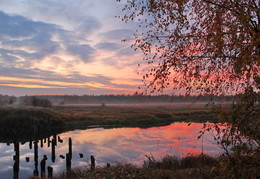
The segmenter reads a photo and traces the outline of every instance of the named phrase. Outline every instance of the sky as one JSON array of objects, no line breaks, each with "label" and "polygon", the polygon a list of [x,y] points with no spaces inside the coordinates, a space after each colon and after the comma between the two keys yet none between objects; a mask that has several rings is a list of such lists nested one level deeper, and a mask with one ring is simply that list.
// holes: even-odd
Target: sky
[{"label": "sky", "polygon": [[[81,95],[85,94],[89,95],[116,94],[133,94],[141,83],[141,76],[137,74],[139,69],[137,64],[142,63],[142,58],[141,54],[131,49],[131,40],[137,26],[134,22],[127,24],[114,16],[122,15],[122,11],[123,3],[116,2],[116,0],[11,0],[0,0],[0,94],[20,96],[25,95],[60,95],[64,94],[73,95]],[[128,42],[122,42],[123,38],[129,40]]]}]

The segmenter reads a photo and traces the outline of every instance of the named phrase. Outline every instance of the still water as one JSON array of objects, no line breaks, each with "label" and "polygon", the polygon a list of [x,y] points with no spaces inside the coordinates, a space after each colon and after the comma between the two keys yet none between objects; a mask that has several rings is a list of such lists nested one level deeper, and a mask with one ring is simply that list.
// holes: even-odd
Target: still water
[{"label": "still water", "polygon": [[203,152],[212,155],[217,155],[220,153],[220,149],[215,143],[211,135],[207,132],[204,136],[203,139],[197,140],[197,137],[202,126],[200,123],[193,123],[189,127],[187,123],[174,123],[170,125],[159,127],[153,127],[145,129],[139,128],[116,128],[110,129],[96,128],[84,130],[77,130],[64,133],[42,140],[23,143],[10,144],[0,143],[0,178],[7,179],[15,178],[24,179],[34,175],[40,175],[40,163],[44,155],[47,155],[46,166],[51,166],[53,169],[54,175],[66,169],[66,159],[63,158],[69,151],[68,139],[71,138],[72,144],[72,168],[78,166],[85,167],[89,167],[90,157],[92,154],[96,159],[97,165],[103,165],[107,163],[113,164],[119,161],[124,161],[133,163],[141,166],[145,159],[145,155],[152,155],[157,159],[159,159],[166,155],[174,155],[181,157],[189,154],[200,154],[203,146]]}]

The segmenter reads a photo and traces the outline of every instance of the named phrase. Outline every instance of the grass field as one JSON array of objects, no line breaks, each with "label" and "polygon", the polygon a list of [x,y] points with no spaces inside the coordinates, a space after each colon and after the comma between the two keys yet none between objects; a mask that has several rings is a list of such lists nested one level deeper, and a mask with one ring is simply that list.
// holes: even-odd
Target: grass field
[{"label": "grass field", "polygon": [[125,126],[123,127],[132,126],[145,126],[164,125],[169,124],[176,121],[190,121],[197,122],[211,120],[215,117],[211,114],[210,110],[205,107],[205,103],[194,104],[186,103],[180,103],[178,104],[119,104],[97,105],[80,105],[60,106],[56,106],[51,109],[62,115],[67,124],[75,124],[79,123],[84,126],[99,125],[108,125]]}]

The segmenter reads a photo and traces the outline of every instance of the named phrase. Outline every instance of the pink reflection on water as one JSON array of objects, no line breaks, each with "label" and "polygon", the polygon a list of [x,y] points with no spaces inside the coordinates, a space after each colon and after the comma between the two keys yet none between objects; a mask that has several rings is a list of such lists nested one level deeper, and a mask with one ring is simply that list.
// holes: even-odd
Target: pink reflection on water
[{"label": "pink reflection on water", "polygon": [[[187,123],[174,123],[168,126],[154,127],[145,129],[137,128],[121,128],[107,129],[99,128],[83,130],[77,130],[64,133],[57,136],[58,139],[57,146],[54,147],[55,151],[55,162],[52,161],[52,147],[48,144],[48,140],[38,140],[37,147],[38,158],[36,163],[34,153],[35,151],[34,144],[30,150],[30,146],[29,142],[20,145],[20,179],[28,178],[36,168],[40,169],[39,164],[45,154],[47,157],[46,166],[52,166],[55,174],[57,174],[66,169],[66,160],[59,156],[65,156],[68,151],[68,139],[72,137],[72,167],[79,167],[77,166],[87,167],[91,155],[95,156],[98,165],[103,165],[110,162],[112,164],[118,161],[124,161],[139,165],[142,165],[144,160],[146,159],[145,155],[153,155],[157,160],[167,155],[174,155],[178,157],[182,157],[188,154],[201,154],[203,145],[204,152],[213,156],[221,153],[220,148],[214,142],[213,138],[209,133],[205,133],[203,139],[197,140],[197,136],[198,136],[203,124],[199,123],[193,123],[189,127]],[[11,176],[13,163],[12,156],[13,146],[6,146],[6,144],[0,144],[1,153],[0,154],[0,179],[3,176]],[[30,157],[30,162],[25,162],[25,157]],[[84,154],[83,158],[79,157],[79,153]],[[50,141],[57,137],[51,136]]]},{"label": "pink reflection on water", "polygon": [[[65,133],[60,136],[63,138],[67,138],[72,137],[73,141],[73,153],[83,153],[87,156],[94,155],[99,163],[112,163],[118,161],[126,161],[141,165],[146,155],[152,155],[157,159],[159,159],[166,155],[175,155],[181,157],[190,154],[201,154],[203,145],[204,153],[212,155],[216,155],[220,153],[219,146],[215,145],[212,136],[206,133],[203,138],[203,144],[201,139],[197,140],[199,132],[202,127],[202,123],[193,123],[189,127],[187,123],[174,123],[168,126],[154,127],[145,129],[137,128],[124,128],[106,129],[100,128],[85,130],[79,130]],[[63,150],[67,151],[66,144]]]}]

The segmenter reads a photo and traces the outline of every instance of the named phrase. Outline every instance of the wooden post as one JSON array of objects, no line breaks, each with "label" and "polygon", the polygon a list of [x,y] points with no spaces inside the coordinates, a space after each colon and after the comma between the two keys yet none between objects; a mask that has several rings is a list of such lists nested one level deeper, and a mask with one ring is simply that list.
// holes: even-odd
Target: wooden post
[{"label": "wooden post", "polygon": [[55,140],[55,146],[57,146],[57,135],[55,135],[57,134],[53,135],[53,137]]},{"label": "wooden post", "polygon": [[19,146],[19,142],[14,141],[14,149],[15,153],[14,162],[15,160],[13,167],[13,177],[14,179],[18,179],[19,175],[19,159],[20,155]]},{"label": "wooden post", "polygon": [[107,163],[107,164],[106,168],[110,168],[111,167],[110,163]]},{"label": "wooden post", "polygon": [[91,155],[91,171],[94,171],[95,169],[95,160],[94,156]]},{"label": "wooden post", "polygon": [[73,139],[69,138],[68,143],[69,147],[69,151],[70,159],[72,159],[72,140]]},{"label": "wooden post", "polygon": [[29,144],[29,148],[32,149],[32,141],[30,140]]},{"label": "wooden post", "polygon": [[55,154],[55,140],[53,137],[52,142],[52,162],[55,163],[55,157],[56,159]]},{"label": "wooden post", "polygon": [[41,144],[40,142],[41,148],[43,148],[43,139],[40,140]]},{"label": "wooden post", "polygon": [[47,144],[48,142],[48,147],[50,147],[50,142],[51,144],[50,137],[48,137],[48,141]]},{"label": "wooden post", "polygon": [[83,158],[83,154],[81,153],[79,153],[80,158]]},{"label": "wooden post", "polygon": [[49,166],[47,167],[48,173],[48,179],[52,179],[53,177],[53,168]]},{"label": "wooden post", "polygon": [[33,174],[34,172],[34,176],[39,176],[38,167],[38,141],[34,141],[34,156],[35,168]]},{"label": "wooden post", "polygon": [[45,158],[43,158],[40,163],[41,171],[41,177],[44,178],[45,174],[46,162]]},{"label": "wooden post", "polygon": [[67,176],[70,176],[71,172],[71,157],[69,153],[67,153],[66,156],[66,168]]}]

